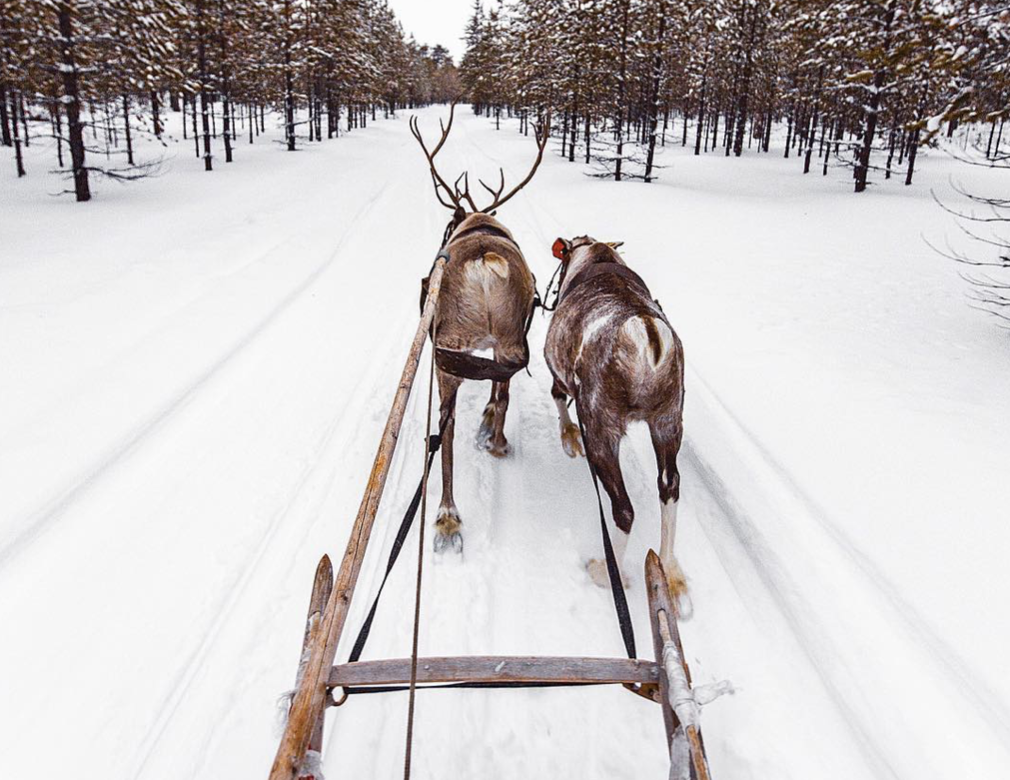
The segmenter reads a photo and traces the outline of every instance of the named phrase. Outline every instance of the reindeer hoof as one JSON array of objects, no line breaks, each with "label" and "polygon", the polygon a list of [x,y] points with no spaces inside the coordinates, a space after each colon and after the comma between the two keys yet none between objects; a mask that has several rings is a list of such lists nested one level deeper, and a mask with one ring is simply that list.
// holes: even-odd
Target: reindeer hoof
[{"label": "reindeer hoof", "polygon": [[440,507],[435,524],[436,532],[433,545],[435,553],[442,553],[450,548],[461,554],[463,546],[461,531],[461,522],[458,511],[453,507]]},{"label": "reindeer hoof", "polygon": [[497,458],[503,458],[508,457],[511,453],[512,449],[509,443],[503,438],[501,442],[496,442],[490,439],[484,448],[493,456]]},{"label": "reindeer hoof", "polygon": [[461,533],[457,531],[451,534],[445,534],[440,531],[436,533],[433,545],[434,552],[440,554],[450,549],[458,554],[462,554],[463,550],[463,541]]},{"label": "reindeer hoof", "polygon": [[562,445],[566,454],[572,458],[585,455],[578,426],[574,423],[570,423],[562,427],[561,436]]},{"label": "reindeer hoof", "polygon": [[[586,563],[586,569],[594,583],[599,587],[606,589],[610,589],[611,585],[606,560],[592,559]],[[626,589],[629,585],[629,579],[622,573],[621,580]]]}]

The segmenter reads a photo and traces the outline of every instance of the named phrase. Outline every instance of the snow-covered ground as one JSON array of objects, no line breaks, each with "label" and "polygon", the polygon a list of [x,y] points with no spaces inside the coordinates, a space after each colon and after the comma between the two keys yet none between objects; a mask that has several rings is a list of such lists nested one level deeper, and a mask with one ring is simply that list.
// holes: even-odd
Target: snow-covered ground
[{"label": "snow-covered ground", "polygon": [[[312,572],[320,554],[342,552],[416,318],[419,278],[428,270],[446,221],[403,115],[292,155],[263,141],[207,175],[187,144],[173,145],[165,176],[125,187],[103,182],[89,205],[55,197],[48,150],[31,147],[27,181],[0,171],[0,736],[0,778],[233,778],[265,776],[276,746],[277,697],[293,683]],[[925,246],[957,238],[953,222],[930,199],[954,175],[976,188],[997,188],[992,172],[964,167],[937,151],[922,155],[915,187],[893,180],[855,197],[847,170],[805,176],[778,154],[700,157],[672,146],[659,184],[601,182],[552,154],[529,187],[502,211],[543,287],[555,267],[549,246],[558,235],[623,240],[626,261],[646,278],[684,340],[689,368],[679,548],[697,613],[681,630],[697,682],[730,678],[740,690],[705,709],[705,737],[714,775],[721,780],[1004,778],[1010,766],[1010,574],[1009,342],[1006,331],[967,306],[957,268]],[[591,585],[581,563],[599,549],[593,490],[584,464],[561,451],[541,346],[547,320],[536,317],[532,374],[516,378],[507,428],[515,453],[501,463],[470,446],[488,388],[467,384],[460,401],[456,497],[465,522],[465,556],[428,557],[420,648],[424,655],[508,653],[622,655],[610,594]],[[665,778],[666,761],[659,708],[618,688],[432,692],[418,696],[415,777]],[[325,764],[330,777],[394,777],[402,765],[406,697],[361,696],[329,714]],[[423,393],[415,394],[346,633],[357,631],[421,464]],[[462,111],[440,159],[443,169],[520,175],[532,157],[533,140]],[[628,555],[635,562],[629,594],[642,656],[650,649],[640,562],[659,537],[654,462],[646,436],[635,430],[622,457],[638,518]],[[407,554],[392,577],[365,658],[409,655],[414,565]],[[445,108],[419,112],[430,133]]]}]

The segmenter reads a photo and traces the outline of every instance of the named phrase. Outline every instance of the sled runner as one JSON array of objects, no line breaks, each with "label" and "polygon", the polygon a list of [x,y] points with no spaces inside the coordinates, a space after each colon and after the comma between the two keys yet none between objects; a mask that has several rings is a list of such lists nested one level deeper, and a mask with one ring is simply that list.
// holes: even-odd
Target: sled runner
[{"label": "sled runner", "polygon": [[[414,692],[432,687],[471,688],[540,687],[618,684],[660,705],[671,760],[670,779],[706,780],[710,777],[699,720],[700,706],[730,689],[726,683],[694,689],[678,632],[676,608],[658,555],[650,550],[644,567],[655,659],[634,658],[634,641],[628,642],[630,619],[617,607],[630,658],[507,656],[417,657],[417,620],[415,615],[413,654],[410,658],[358,661],[378,602],[377,596],[346,663],[333,665],[350,607],[421,356],[437,306],[446,259],[440,255],[429,278],[427,297],[349,539],[334,579],[330,558],[324,555],[316,571],[294,691],[284,731],[269,776],[271,780],[318,779],[325,711],[364,693],[410,691],[405,774],[409,778]],[[396,561],[418,506],[421,513],[417,600],[419,605],[427,476],[440,439],[436,434],[427,441],[424,474],[395,540],[386,575]],[[615,599],[621,582],[616,578]],[[428,388],[430,414],[432,390]]]}]

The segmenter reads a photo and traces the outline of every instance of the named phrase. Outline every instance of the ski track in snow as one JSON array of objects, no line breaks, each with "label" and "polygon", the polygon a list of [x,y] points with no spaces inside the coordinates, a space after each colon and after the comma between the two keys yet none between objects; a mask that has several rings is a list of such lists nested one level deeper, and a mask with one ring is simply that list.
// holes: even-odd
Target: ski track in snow
[{"label": "ski track in snow", "polygon": [[[402,116],[323,147],[342,159],[348,177],[368,176],[366,200],[333,190],[336,231],[317,213],[312,242],[286,222],[316,195],[310,186],[287,202],[267,200],[257,214],[269,248],[207,275],[217,284],[191,292],[77,380],[83,389],[54,397],[8,431],[25,438],[60,405],[149,351],[189,311],[199,311],[253,273],[267,272],[288,255],[325,245],[320,260],[293,279],[250,312],[240,331],[135,416],[134,423],[103,438],[16,523],[0,552],[0,619],[37,621],[0,649],[0,673],[26,707],[23,725],[5,713],[2,731],[27,748],[0,756],[0,775],[26,776],[40,748],[60,751],[55,767],[83,778],[220,778],[265,774],[276,745],[274,701],[293,681],[313,564],[324,551],[338,564],[416,319],[417,281],[426,272],[445,222]],[[731,678],[740,691],[705,710],[705,737],[715,775],[721,779],[944,780],[958,770],[988,780],[1010,754],[1010,718],[1005,703],[850,532],[698,370],[688,342],[688,402],[678,553],[693,589],[697,617],[681,627],[696,682]],[[430,549],[441,479],[440,458],[433,465],[428,500],[420,654],[623,655],[611,595],[591,585],[583,564],[601,550],[592,485],[584,459],[571,460],[562,453],[542,346],[548,320],[537,313],[530,335],[531,365],[513,379],[506,431],[513,453],[501,461],[476,447],[475,434],[490,386],[466,382],[459,394],[455,443],[455,496],[463,521],[464,553],[437,556]],[[414,755],[415,777],[662,777],[667,769],[661,719],[655,706],[612,686],[563,690],[425,691],[418,694]],[[594,187],[606,209],[614,187],[590,181],[549,154],[537,178],[501,215],[520,243],[542,290],[555,266],[549,250],[553,238],[597,231],[571,193]],[[354,696],[341,708],[328,710],[324,762],[332,776],[395,777],[402,767],[406,695]],[[381,579],[399,520],[421,473],[429,360],[425,352],[338,654],[344,660]],[[622,464],[637,518],[628,553],[629,596],[640,657],[651,655],[641,562],[659,538],[654,459],[646,431],[635,426],[622,449]],[[461,109],[438,166],[487,179],[504,159],[507,187],[526,171],[535,153],[533,137],[502,131]],[[409,656],[418,530],[415,524],[387,587],[363,659]],[[50,618],[13,593],[67,596],[72,649]],[[54,741],[49,719],[56,697],[72,699],[81,720]],[[49,680],[56,665],[71,668],[38,699],[20,678],[34,662]],[[158,527],[146,530],[132,519],[143,507]],[[436,127],[437,108],[421,111],[423,127]],[[303,175],[328,175],[302,157]],[[670,281],[657,275],[655,291],[664,298]],[[108,586],[94,572],[109,569]]]},{"label": "ski track in snow", "polygon": [[6,570],[12,558],[26,549],[85,492],[148,437],[166,423],[239,355],[243,353],[277,318],[281,316],[305,294],[333,264],[347,235],[358,221],[377,205],[388,184],[367,201],[357,213],[331,256],[286,294],[236,342],[201,373],[184,389],[151,414],[146,420],[115,444],[58,494],[29,516],[22,528],[0,551],[0,572]]},{"label": "ski track in snow", "polygon": [[[170,686],[170,693],[155,710],[159,716],[141,743],[138,760],[130,776],[141,777],[146,761],[160,738],[169,719],[174,716],[178,704],[185,695],[201,662],[215,641],[223,624],[228,619],[233,607],[245,592],[247,585],[258,571],[259,563],[304,487],[320,465],[320,455],[331,445],[335,433],[351,411],[345,406],[332,420],[321,438],[313,459],[293,486],[289,497],[278,510],[264,532],[252,555],[243,568],[241,575],[233,588],[229,588],[223,601],[208,629],[197,646],[178,671]],[[352,399],[367,392],[367,381],[375,381],[380,375],[378,371],[363,375],[356,386]],[[361,432],[359,426],[351,435]],[[329,263],[321,272],[328,271]]]}]

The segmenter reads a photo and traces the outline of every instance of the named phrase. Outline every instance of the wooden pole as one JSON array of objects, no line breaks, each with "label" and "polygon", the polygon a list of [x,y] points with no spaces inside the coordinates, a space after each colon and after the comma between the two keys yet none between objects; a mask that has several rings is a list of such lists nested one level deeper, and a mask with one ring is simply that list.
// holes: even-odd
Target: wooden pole
[{"label": "wooden pole", "polygon": [[[676,662],[679,668],[663,668],[660,678],[661,703],[671,752],[674,733],[681,724],[670,697],[671,680],[679,680],[678,686],[682,689],[691,687],[691,679],[676,621],[676,607],[669,591],[668,581],[658,555],[651,549],[646,560],[646,578],[654,645],[659,665],[664,667],[667,660],[667,647],[675,648]],[[711,780],[700,731],[695,724],[689,722],[684,730],[691,761],[691,780]]]},{"label": "wooden pole", "polygon": [[287,723],[269,775],[270,780],[292,780],[301,766],[313,732],[322,720],[328,678],[345,622],[386,480],[420,358],[436,308],[446,260],[439,256],[429,278],[427,299],[399,383],[366,487],[334,585],[324,613],[320,630],[312,635],[304,674],[293,699]]},{"label": "wooden pole", "polygon": [[[333,588],[333,571],[329,556],[324,554],[319,562],[315,575],[307,617],[306,626],[295,689],[299,688],[303,679],[308,656],[308,651],[313,640],[320,632],[323,613]],[[322,715],[316,719],[310,738],[307,750],[321,753],[324,719]],[[305,779],[313,776],[303,775]]]},{"label": "wooden pole", "polygon": [[[662,665],[663,641],[659,628],[658,614],[661,610],[673,610],[673,605],[664,571],[658,556],[654,551],[650,550],[646,558],[645,573],[650,620],[652,631],[655,656],[658,664]],[[666,674],[660,674],[659,685],[659,702],[662,708],[668,749],[672,749],[673,736],[680,724],[670,704],[669,697],[669,683]]]}]

